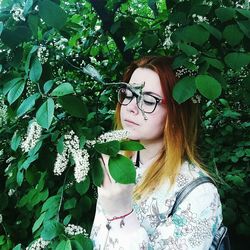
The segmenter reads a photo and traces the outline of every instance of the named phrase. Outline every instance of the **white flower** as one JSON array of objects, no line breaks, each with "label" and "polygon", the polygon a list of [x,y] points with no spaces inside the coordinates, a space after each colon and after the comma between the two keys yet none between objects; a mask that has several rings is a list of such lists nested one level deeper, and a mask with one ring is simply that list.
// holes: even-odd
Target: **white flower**
[{"label": "white flower", "polygon": [[0,215],[0,225],[2,223],[3,219],[3,217],[1,213]]},{"label": "white flower", "polygon": [[15,192],[15,189],[10,189],[8,192],[8,196],[12,196]]},{"label": "white flower", "polygon": [[111,132],[108,132],[104,134],[99,137],[98,136],[97,142],[100,143],[109,142],[114,140],[118,140],[119,141],[125,139],[129,138],[128,137],[129,132],[126,130],[115,130]]},{"label": "white flower", "polygon": [[48,61],[49,55],[49,50],[45,47],[47,46],[40,45],[37,51],[37,54],[39,61],[43,64]]},{"label": "white flower", "polygon": [[88,233],[87,235],[85,228],[84,230],[81,226],[79,226],[72,224],[68,224],[65,228],[65,233],[72,236],[80,234],[84,234],[85,237],[88,237]]},{"label": "white flower", "polygon": [[63,150],[62,154],[59,154],[58,152],[56,160],[54,167],[54,174],[57,175],[61,175],[63,173],[67,166],[68,161],[68,157],[67,148],[63,148],[65,149]]},{"label": "white flower", "polygon": [[72,153],[75,163],[74,174],[75,178],[78,183],[85,180],[86,177],[89,171],[89,155],[86,149],[82,150],[79,149],[79,150],[73,152],[73,155]]},{"label": "white flower", "polygon": [[21,147],[23,151],[24,152],[28,152],[33,148],[34,148],[39,139],[41,135],[42,129],[40,125],[35,121],[33,121],[28,128],[28,130],[27,134],[26,139],[22,142]]},{"label": "white flower", "polygon": [[4,97],[2,96],[0,96],[0,127],[2,127],[6,124],[7,120],[7,112],[8,106],[4,104]]},{"label": "white flower", "polygon": [[23,15],[23,10],[20,5],[21,4],[15,4],[12,6],[12,10],[11,8],[10,12],[12,15],[14,20],[17,21],[21,21],[19,20],[25,21],[25,17]]},{"label": "white flower", "polygon": [[33,244],[25,249],[27,250],[41,250],[45,248],[50,242],[51,241],[46,241],[41,238],[38,239],[32,243]]}]

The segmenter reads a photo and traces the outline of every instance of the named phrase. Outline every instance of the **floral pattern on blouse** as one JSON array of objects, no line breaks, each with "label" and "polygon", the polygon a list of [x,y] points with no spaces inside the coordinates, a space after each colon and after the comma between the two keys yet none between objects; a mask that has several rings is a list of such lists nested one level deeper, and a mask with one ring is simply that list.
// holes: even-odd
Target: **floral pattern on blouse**
[{"label": "floral pattern on blouse", "polygon": [[[109,249],[132,250],[142,250],[147,249],[152,250],[204,250],[209,249],[213,238],[222,220],[222,215],[220,198],[216,187],[210,183],[203,184],[195,188],[183,201],[179,206],[173,216],[168,217],[175,202],[176,196],[179,191],[190,182],[199,177],[206,174],[199,168],[184,161],[175,183],[170,190],[168,182],[166,182],[147,197],[142,199],[138,202],[134,203],[134,210],[140,224],[141,228],[140,232],[134,232],[134,236],[130,238],[122,232],[122,229],[117,232],[108,231],[106,227],[106,220],[100,207],[97,207],[95,219],[91,234],[91,238],[94,243],[94,249],[109,250]],[[141,179],[145,169],[139,167],[137,170],[137,184]],[[144,235],[146,231],[147,237]]]}]

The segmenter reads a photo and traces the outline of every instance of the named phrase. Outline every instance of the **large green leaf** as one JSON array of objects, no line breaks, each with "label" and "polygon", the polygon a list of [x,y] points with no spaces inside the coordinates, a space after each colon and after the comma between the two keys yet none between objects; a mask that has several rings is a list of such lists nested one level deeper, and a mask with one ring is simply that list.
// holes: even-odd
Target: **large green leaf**
[{"label": "large green leaf", "polygon": [[240,43],[244,36],[244,35],[240,30],[236,24],[232,25],[230,25],[226,26],[226,27],[223,32],[223,36],[231,46],[234,46]]},{"label": "large green leaf", "polygon": [[64,240],[60,241],[60,242],[57,246],[55,250],[72,250],[71,243],[71,241],[69,240]]},{"label": "large green leaf", "polygon": [[32,109],[32,108],[35,104],[36,100],[40,97],[40,94],[38,93],[36,93],[32,95],[25,99],[18,108],[17,111],[17,116],[19,117],[23,115],[31,109]]},{"label": "large green leaf", "polygon": [[63,27],[66,22],[67,18],[67,15],[63,9],[57,4],[49,0],[42,0],[44,1],[39,1],[39,5],[38,3],[39,9],[39,14],[46,24],[55,28],[60,29]]},{"label": "large green leaf", "polygon": [[215,10],[216,17],[217,16],[220,20],[222,22],[228,21],[232,19],[235,15],[236,14],[235,9],[234,9],[230,7],[221,7]]},{"label": "large green leaf", "polygon": [[40,81],[39,80],[42,74],[42,67],[41,63],[38,58],[35,58],[35,59],[32,64],[31,67],[29,75],[30,80],[34,82]]},{"label": "large green leaf", "polygon": [[200,25],[196,24],[185,27],[182,31],[181,34],[182,41],[183,40],[187,42],[192,42],[196,44],[201,46],[202,45],[209,39],[210,33]]},{"label": "large green leaf", "polygon": [[74,91],[73,86],[69,83],[63,83],[61,84],[52,91],[51,94],[53,96],[62,96],[74,93]]},{"label": "large green leaf", "polygon": [[11,105],[14,102],[20,97],[24,90],[25,84],[25,82],[24,81],[20,81],[18,82],[12,87],[8,93],[7,98],[8,101]]},{"label": "large green leaf", "polygon": [[126,184],[135,183],[136,173],[136,171],[132,161],[126,157],[122,155],[118,154],[118,155],[114,157],[110,157],[109,162],[109,171],[113,179],[119,183]]},{"label": "large green leaf", "polygon": [[94,185],[98,186],[99,188],[103,182],[103,176],[104,178],[103,171],[101,164],[99,160],[96,160],[93,165],[91,169],[91,174]]},{"label": "large green leaf", "polygon": [[192,46],[185,43],[180,43],[179,46],[180,49],[188,56],[196,55],[198,52],[198,50]]},{"label": "large green leaf", "polygon": [[63,109],[73,116],[81,118],[85,118],[87,114],[87,108],[85,104],[79,97],[71,95],[67,95],[65,96],[59,97],[58,102],[62,105]]},{"label": "large green leaf", "polygon": [[224,59],[226,64],[231,68],[235,70],[239,70],[242,67],[247,66],[250,62],[250,54],[240,53],[236,52],[232,52],[232,53],[227,54]]},{"label": "large green leaf", "polygon": [[43,212],[35,222],[32,228],[32,232],[34,233],[37,229],[39,229],[42,224],[44,220],[45,215],[45,211],[44,214]]},{"label": "large green leaf", "polygon": [[36,119],[39,125],[44,128],[48,129],[50,126],[53,119],[54,113],[54,102],[52,98],[48,98],[48,100],[44,102],[38,110],[36,114]]},{"label": "large green leaf", "polygon": [[21,141],[21,134],[17,131],[16,130],[11,140],[11,149],[15,151],[16,151]]},{"label": "large green leaf", "polygon": [[196,86],[200,93],[207,98],[211,100],[213,100],[220,96],[222,90],[221,87],[220,83],[217,80],[210,76],[206,75],[198,75],[195,79]]},{"label": "large green leaf", "polygon": [[218,40],[221,40],[222,35],[220,31],[221,30],[219,30],[210,24],[206,23],[201,23],[200,25],[203,27]]},{"label": "large green leaf", "polygon": [[237,23],[241,31],[249,38],[250,38],[250,28],[249,30],[250,24],[250,20],[246,20],[242,21],[238,21]]},{"label": "large green leaf", "polygon": [[28,23],[29,27],[32,32],[33,36],[36,37],[38,36],[38,32],[39,16],[37,15],[29,14],[28,19]]},{"label": "large green leaf", "polygon": [[1,35],[1,34],[3,30],[3,22],[0,22],[0,37]]},{"label": "large green leaf", "polygon": [[63,232],[63,227],[59,222],[55,221],[47,221],[44,225],[44,227],[41,233],[41,237],[45,240],[51,240],[58,236],[59,234]]},{"label": "large green leaf", "polygon": [[4,29],[1,35],[1,38],[3,43],[11,48],[14,48],[21,43],[27,41],[29,41],[31,37],[31,32],[29,28],[25,26],[19,26],[12,30],[6,29]]},{"label": "large green leaf", "polygon": [[174,98],[179,104],[184,102],[193,96],[196,90],[195,79],[194,77],[185,77],[182,79],[180,79],[174,87],[173,92],[173,96]]},{"label": "large green leaf", "polygon": [[120,145],[119,141],[113,140],[115,141],[105,142],[107,143],[102,143],[98,144],[100,143],[95,144],[95,149],[99,152],[107,155],[116,156],[120,150]]},{"label": "large green leaf", "polygon": [[20,81],[24,79],[20,77],[19,77],[17,78],[12,79],[4,84],[3,89],[3,94],[5,95]]},{"label": "large green leaf", "polygon": [[136,151],[137,151],[141,150],[145,148],[143,145],[136,141],[122,141],[120,144],[120,150]]},{"label": "large green leaf", "polygon": [[75,183],[75,188],[77,192],[81,195],[85,194],[88,190],[90,185],[90,180],[89,176],[86,176],[85,180],[79,183]]}]

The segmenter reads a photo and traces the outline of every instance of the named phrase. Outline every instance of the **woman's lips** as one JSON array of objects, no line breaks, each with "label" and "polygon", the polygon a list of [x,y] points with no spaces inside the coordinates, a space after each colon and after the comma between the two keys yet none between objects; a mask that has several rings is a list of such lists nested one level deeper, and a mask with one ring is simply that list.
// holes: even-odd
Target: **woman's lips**
[{"label": "woman's lips", "polygon": [[126,119],[124,120],[127,124],[131,125],[135,125],[138,126],[140,125],[130,120]]}]

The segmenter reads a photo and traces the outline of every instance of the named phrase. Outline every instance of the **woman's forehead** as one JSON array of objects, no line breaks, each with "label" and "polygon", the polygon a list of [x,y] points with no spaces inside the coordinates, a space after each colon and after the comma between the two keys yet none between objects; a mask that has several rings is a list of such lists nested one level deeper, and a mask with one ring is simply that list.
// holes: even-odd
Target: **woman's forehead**
[{"label": "woman's forehead", "polygon": [[151,92],[155,93],[159,95],[162,95],[163,93],[160,81],[160,79],[157,73],[150,69],[144,68],[137,68],[133,73],[130,79],[129,83],[133,85],[134,84],[140,84],[145,87],[143,87],[143,92]]}]

